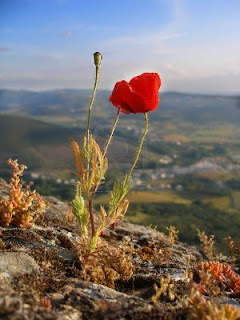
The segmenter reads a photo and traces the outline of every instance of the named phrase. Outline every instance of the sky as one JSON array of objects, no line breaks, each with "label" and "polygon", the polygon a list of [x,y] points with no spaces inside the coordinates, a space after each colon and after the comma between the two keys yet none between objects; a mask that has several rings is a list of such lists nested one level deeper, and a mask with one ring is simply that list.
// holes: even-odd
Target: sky
[{"label": "sky", "polygon": [[132,77],[145,72],[158,72],[162,80],[162,90],[198,93],[240,94],[240,0],[100,0],[0,0],[0,88],[39,90],[47,90],[59,88],[91,88],[94,80],[94,68],[92,54],[97,51],[101,52],[103,56],[99,86],[103,89],[112,89],[116,81],[123,80],[129,81]]}]

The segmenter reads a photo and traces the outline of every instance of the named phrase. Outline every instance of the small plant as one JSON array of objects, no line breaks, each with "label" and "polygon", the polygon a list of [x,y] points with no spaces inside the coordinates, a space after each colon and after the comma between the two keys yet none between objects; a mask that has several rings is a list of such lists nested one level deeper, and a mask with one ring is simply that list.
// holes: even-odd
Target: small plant
[{"label": "small plant", "polygon": [[24,185],[21,179],[24,171],[27,167],[22,164],[18,164],[18,160],[9,159],[8,162],[9,166],[13,169],[13,174],[9,182],[8,198],[6,199],[0,197],[0,226],[5,227],[11,226],[22,227],[30,227],[35,220],[44,212],[46,206],[44,201],[41,196],[37,194],[35,190],[33,191],[30,190],[30,185],[27,185],[24,189]]},{"label": "small plant", "polygon": [[188,306],[188,319],[195,320],[238,320],[240,316],[239,310],[235,307],[230,305],[224,304],[217,304],[210,300],[206,300],[205,298],[194,285],[187,302]]},{"label": "small plant", "polygon": [[95,283],[105,285],[111,288],[115,288],[115,282],[120,279],[127,281],[132,277],[134,268],[131,259],[131,255],[133,251],[132,245],[123,242],[123,244],[116,248],[103,240],[99,241],[97,249],[91,252],[83,241],[86,239],[80,237],[79,242],[77,249],[77,253],[79,257],[82,264],[82,272],[84,280],[89,280]]},{"label": "small plant", "polygon": [[236,241],[234,241],[230,236],[225,239],[228,245],[228,249],[229,249],[231,255],[235,258],[236,262],[236,263],[239,267],[240,263],[240,240]]},{"label": "small plant", "polygon": [[176,296],[173,289],[174,289],[174,285],[175,284],[171,283],[171,279],[170,274],[169,275],[168,273],[166,277],[162,276],[160,279],[160,287],[158,287],[155,283],[154,286],[155,294],[152,298],[152,302],[155,303],[159,300],[160,300],[162,296],[166,298],[170,301],[174,301],[176,298]]},{"label": "small plant", "polygon": [[[122,220],[128,208],[129,202],[126,197],[131,187],[131,175],[138,161],[148,129],[148,116],[147,112],[156,109],[159,103],[158,91],[161,85],[161,81],[158,74],[154,73],[146,73],[134,78],[128,84],[125,80],[117,83],[109,99],[118,110],[112,128],[109,138],[103,150],[98,145],[90,130],[90,125],[92,109],[95,98],[99,77],[99,73],[102,57],[98,51],[94,55],[94,62],[96,69],[96,73],[94,86],[88,109],[88,115],[86,135],[83,140],[82,148],[75,140],[71,140],[71,146],[74,154],[79,182],[76,187],[75,197],[72,203],[72,212],[80,226],[82,241],[82,245],[86,246],[89,253],[94,251],[97,248],[100,235],[104,233],[104,229],[116,224]],[[108,167],[108,161],[106,155],[119,119],[120,113],[144,113],[144,130],[138,146],[135,158],[129,171],[122,180],[119,179],[115,182],[109,203],[108,208],[101,206],[97,215],[94,214],[94,198],[100,185],[104,183],[105,177]]]},{"label": "small plant", "polygon": [[203,285],[205,290],[202,290],[208,293],[213,287],[217,287],[217,285],[220,289],[222,288],[229,291],[232,295],[236,297],[240,297],[240,276],[235,273],[232,269],[230,265],[221,263],[219,262],[212,261],[210,262],[202,262],[199,266],[199,270],[200,278],[202,278],[204,274],[207,276],[207,281],[204,281]]},{"label": "small plant", "polygon": [[187,266],[188,267],[184,270],[183,271],[185,277],[185,281],[186,283],[190,283],[192,281],[193,277],[193,271],[192,258],[193,260],[192,255],[190,255],[186,257],[185,256],[184,260]]},{"label": "small plant", "polygon": [[171,245],[176,244],[174,243],[178,240],[178,236],[179,232],[176,228],[175,226],[169,226],[171,227],[167,227],[168,233],[169,233],[168,236],[170,244],[173,244]]},{"label": "small plant", "polygon": [[202,232],[198,229],[197,229],[199,240],[200,240],[202,249],[204,253],[209,260],[213,260],[214,256],[213,249],[215,244],[214,235],[212,235],[209,237],[208,237],[203,230]]}]

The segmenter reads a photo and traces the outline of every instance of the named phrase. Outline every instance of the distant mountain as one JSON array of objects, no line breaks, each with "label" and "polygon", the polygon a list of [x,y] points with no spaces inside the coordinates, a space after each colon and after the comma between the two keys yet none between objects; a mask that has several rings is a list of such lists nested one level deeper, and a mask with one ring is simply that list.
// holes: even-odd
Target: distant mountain
[{"label": "distant mountain", "polygon": [[[87,107],[91,93],[91,90],[76,90],[56,90],[40,92],[5,90],[0,90],[0,169],[8,157],[18,158],[33,169],[44,168],[58,171],[73,168],[73,159],[69,145],[69,138],[74,137],[80,141],[85,129],[87,113]],[[240,96],[216,96],[185,94],[174,92],[161,93],[160,107],[153,113],[149,113],[151,124],[148,139],[148,161],[159,162],[159,154],[178,155],[182,152],[183,157],[194,149],[194,154],[200,154],[201,149],[198,144],[193,145],[192,143],[229,143],[234,153],[238,152],[240,132],[240,110],[239,106]],[[121,115],[119,124],[110,151],[110,159],[116,159],[118,163],[125,163],[132,159],[142,128],[142,115]],[[116,108],[111,106],[108,99],[111,92],[100,90],[97,94],[91,125],[94,135],[98,137],[99,144],[103,145],[110,130],[113,119],[116,113]],[[180,149],[174,146],[179,140],[189,144]],[[213,146],[203,146],[204,154],[208,154]]]},{"label": "distant mountain", "polygon": [[[21,90],[17,91],[13,90],[0,90],[0,112],[22,114],[27,114],[31,116],[43,115],[64,114],[78,112],[84,107],[88,104],[91,93],[91,90],[83,90],[66,89],[62,90],[54,90],[50,91],[36,92]],[[98,101],[101,102],[101,99],[106,96],[106,91],[101,91],[98,97]]]},{"label": "distant mountain", "polygon": [[[85,111],[91,94],[91,90],[82,90],[70,89],[35,92],[21,90],[19,91],[2,89],[0,92],[0,113],[22,115],[40,118],[45,117],[66,117],[75,119],[81,115],[83,110]],[[240,96],[226,96],[210,95],[188,94],[173,92],[163,92],[161,96],[160,108],[153,114],[149,114],[153,121],[188,121],[197,123],[199,122],[203,123],[207,121],[212,121],[216,122],[223,121],[238,123],[240,122]],[[101,119],[102,122],[113,115],[112,108],[108,100],[111,91],[103,90],[98,90],[96,101],[95,116],[97,119]]]},{"label": "distant mountain", "polygon": [[6,167],[5,163],[9,157],[16,158],[28,165],[32,169],[43,167],[50,168],[65,166],[69,167],[69,162],[71,162],[71,151],[69,147],[69,138],[77,136],[76,131],[56,125],[47,124],[37,120],[25,118],[17,116],[1,115],[0,118],[0,156],[1,168]]},{"label": "distant mountain", "polygon": [[240,96],[231,96],[209,95],[190,94],[186,94],[174,92],[167,92],[163,93],[161,101],[161,106],[163,110],[163,117],[165,113],[166,117],[168,112],[176,112],[177,115],[181,117],[186,121],[195,122],[201,122],[212,121],[216,122],[221,121],[227,121],[236,123],[240,121],[240,110],[239,106],[240,102]]},{"label": "distant mountain", "polygon": [[[20,162],[24,163],[32,170],[40,169],[57,171],[61,174],[66,170],[73,170],[74,166],[73,156],[70,145],[69,139],[73,138],[80,142],[82,139],[84,133],[82,129],[76,128],[70,128],[43,122],[38,120],[27,118],[20,116],[4,115],[0,115],[0,171],[7,168],[6,162],[9,157],[14,158],[18,158]],[[123,148],[121,140],[115,139],[115,143],[109,148],[110,159],[113,160],[120,159]],[[134,146],[130,142],[128,145],[127,152],[122,162],[127,162],[130,156],[132,158],[135,151]],[[102,147],[105,143],[105,139],[99,136],[97,140]]]}]

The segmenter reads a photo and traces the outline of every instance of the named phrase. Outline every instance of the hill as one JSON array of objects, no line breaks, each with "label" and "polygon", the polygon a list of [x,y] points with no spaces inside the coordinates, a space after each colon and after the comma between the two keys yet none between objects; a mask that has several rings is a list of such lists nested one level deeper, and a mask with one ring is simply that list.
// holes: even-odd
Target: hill
[{"label": "hill", "polygon": [[43,168],[47,169],[54,168],[69,167],[69,160],[71,163],[71,152],[68,143],[69,138],[77,136],[76,131],[56,125],[49,124],[36,120],[17,116],[1,115],[0,118],[0,132],[1,138],[0,143],[1,167],[5,167],[6,160],[10,157],[17,158],[22,162],[28,165],[29,169],[36,169]]},{"label": "hill", "polygon": [[[0,150],[1,172],[6,169],[6,162],[9,157],[16,158],[27,165],[30,170],[43,170],[47,172],[56,172],[61,175],[65,172],[73,171],[74,167],[73,158],[69,142],[70,137],[78,141],[82,140],[84,132],[82,129],[65,127],[60,125],[58,125],[20,116],[6,115],[0,115],[0,134],[1,138],[0,143]],[[109,148],[110,159],[114,162],[120,160],[123,141],[115,139],[115,144]],[[129,159],[133,156],[134,150],[134,144],[131,146],[131,140],[127,147],[126,152],[122,158],[122,163],[129,162]],[[100,136],[97,139],[99,144],[103,146],[106,140]]]},{"label": "hill", "polygon": [[[170,143],[175,143],[179,141],[183,143],[207,143],[214,144],[231,143],[231,149],[227,152],[231,152],[239,148],[240,134],[240,96],[201,95],[197,94],[186,94],[174,92],[163,92],[160,97],[161,98],[160,107],[153,113],[149,113],[150,121],[150,131],[148,136],[152,146],[156,141],[153,151],[151,152],[156,153],[170,153],[159,149],[159,141]],[[6,90],[0,90],[0,114],[18,115],[37,119],[42,121],[67,127],[85,129],[87,113],[87,107],[91,93],[91,90],[78,90],[74,89],[56,90],[39,92]],[[92,120],[93,133],[97,136],[106,136],[109,132],[116,113],[116,108],[112,106],[108,100],[111,91],[103,90],[98,90],[96,97]],[[116,134],[128,142],[131,137],[131,144],[137,145],[137,137],[141,128],[142,115],[121,115]],[[154,154],[150,157],[154,159]]]},{"label": "hill", "polygon": [[[196,123],[210,121],[228,121],[236,123],[240,121],[240,96],[224,96],[210,95],[188,94],[173,92],[165,92],[161,94],[161,107],[156,111],[152,117],[152,121],[161,121],[176,120],[196,122]],[[64,116],[73,118],[85,109],[88,103],[91,92],[90,90],[82,90],[70,89],[36,92],[26,91],[22,90],[18,91],[2,89],[0,92],[0,112],[15,114],[21,114],[31,116],[42,117],[46,115],[50,117],[58,116]],[[96,99],[96,116],[102,118],[111,117],[112,109],[108,100],[111,91],[103,90],[99,90]]]}]

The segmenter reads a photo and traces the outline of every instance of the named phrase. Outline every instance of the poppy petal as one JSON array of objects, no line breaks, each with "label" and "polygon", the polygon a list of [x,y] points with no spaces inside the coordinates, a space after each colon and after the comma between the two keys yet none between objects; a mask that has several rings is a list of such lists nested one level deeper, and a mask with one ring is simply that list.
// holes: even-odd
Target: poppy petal
[{"label": "poppy petal", "polygon": [[159,102],[159,97],[158,92],[161,85],[161,80],[158,74],[156,73],[144,73],[139,76],[133,78],[130,82],[131,87],[135,89],[139,94],[143,95],[148,102],[148,109],[147,111],[153,110],[158,106]]},{"label": "poppy petal", "polygon": [[[119,81],[121,82],[117,82],[115,86],[112,94],[109,99],[116,107],[120,108],[121,112],[126,113],[131,113],[144,112],[145,108],[146,108],[146,101],[144,97],[133,90],[129,84],[125,81]],[[139,111],[139,110],[143,110],[143,111]]]}]

